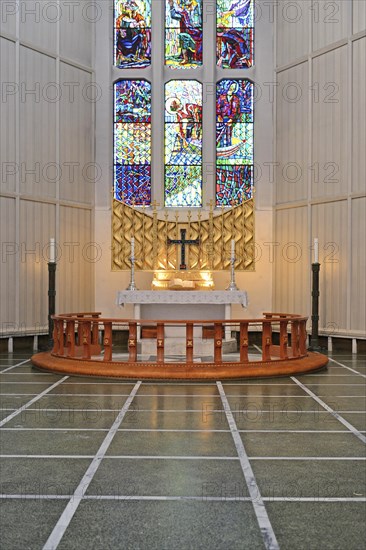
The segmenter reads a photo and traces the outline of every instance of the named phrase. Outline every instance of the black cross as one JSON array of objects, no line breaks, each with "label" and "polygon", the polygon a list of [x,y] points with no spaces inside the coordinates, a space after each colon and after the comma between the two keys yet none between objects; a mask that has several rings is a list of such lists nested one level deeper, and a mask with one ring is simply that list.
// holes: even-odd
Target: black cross
[{"label": "black cross", "polygon": [[174,244],[180,244],[181,246],[181,257],[180,270],[185,270],[187,267],[185,261],[185,245],[194,244],[198,245],[199,243],[199,239],[186,239],[185,237],[186,233],[186,229],[181,229],[180,231],[181,235],[181,239],[172,239],[168,238],[167,240],[167,244],[169,245]]}]

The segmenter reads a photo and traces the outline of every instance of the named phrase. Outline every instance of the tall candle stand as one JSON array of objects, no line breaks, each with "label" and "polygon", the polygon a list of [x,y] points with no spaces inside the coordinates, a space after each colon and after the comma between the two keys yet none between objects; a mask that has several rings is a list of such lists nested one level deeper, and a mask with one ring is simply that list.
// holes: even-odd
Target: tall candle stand
[{"label": "tall candle stand", "polygon": [[318,328],[319,322],[319,280],[320,264],[316,260],[312,265],[312,317],[311,315],[312,322],[311,345],[309,346],[309,350],[314,351],[320,351]]},{"label": "tall candle stand", "polygon": [[133,253],[130,258],[131,264],[131,275],[130,282],[126,290],[134,291],[138,289],[135,283],[135,258],[134,253]]},{"label": "tall candle stand", "polygon": [[55,305],[56,289],[55,285],[56,269],[56,262],[51,260],[48,264],[48,333],[49,347],[52,348],[54,343],[53,338],[53,329],[54,323],[52,317],[55,313]]},{"label": "tall candle stand", "polygon": [[231,291],[237,291],[238,289],[235,280],[235,271],[234,267],[235,263],[236,260],[234,255],[232,255],[230,260],[231,264],[231,280],[229,286],[225,289]]}]

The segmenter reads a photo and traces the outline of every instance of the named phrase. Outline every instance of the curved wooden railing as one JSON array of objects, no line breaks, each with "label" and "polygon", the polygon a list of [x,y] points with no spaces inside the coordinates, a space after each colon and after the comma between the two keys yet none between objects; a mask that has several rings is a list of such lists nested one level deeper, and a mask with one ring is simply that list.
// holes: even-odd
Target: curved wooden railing
[{"label": "curved wooden railing", "polygon": [[[164,364],[165,328],[175,326],[185,327],[185,364],[192,364],[194,355],[194,327],[214,326],[213,353],[215,364],[223,364],[223,336],[225,329],[239,331],[239,363],[251,363],[248,352],[254,332],[262,332],[262,362],[273,362],[291,359],[301,359],[307,355],[306,344],[306,326],[307,318],[296,314],[276,313],[264,313],[264,318],[260,319],[208,320],[148,320],[100,318],[100,312],[83,312],[81,313],[70,313],[53,316],[54,325],[53,336],[54,344],[52,352],[53,356],[65,358],[109,362],[113,362],[113,339],[117,331],[128,330],[128,356],[125,360],[130,363],[139,363],[137,349],[139,328],[143,325],[156,327],[156,365]],[[274,332],[279,343],[273,344]],[[117,362],[122,362],[119,356]]]}]

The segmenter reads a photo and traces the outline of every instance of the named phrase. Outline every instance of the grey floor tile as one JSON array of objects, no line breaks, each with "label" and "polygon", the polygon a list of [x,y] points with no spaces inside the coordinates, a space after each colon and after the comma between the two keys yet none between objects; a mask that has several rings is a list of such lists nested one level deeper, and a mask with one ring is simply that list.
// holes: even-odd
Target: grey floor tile
[{"label": "grey floor tile", "polygon": [[118,548],[132,550],[206,550],[210,549],[221,550],[255,550],[264,549],[261,535],[254,514],[252,504],[245,502],[144,502],[127,501],[100,502],[87,501],[82,502],[59,546],[59,550],[75,550],[75,537],[79,538],[78,549],[113,549]]},{"label": "grey floor tile", "polygon": [[228,430],[229,428],[224,411],[217,412],[207,409],[201,412],[164,412],[154,411],[145,412],[130,408],[127,412],[121,425],[121,428],[144,429],[159,429],[182,430]]},{"label": "grey floor tile", "polygon": [[1,436],[1,448],[2,454],[9,455],[95,455],[101,443],[105,436],[105,432],[86,432],[82,431],[78,432],[72,431],[17,431],[4,431]]}]

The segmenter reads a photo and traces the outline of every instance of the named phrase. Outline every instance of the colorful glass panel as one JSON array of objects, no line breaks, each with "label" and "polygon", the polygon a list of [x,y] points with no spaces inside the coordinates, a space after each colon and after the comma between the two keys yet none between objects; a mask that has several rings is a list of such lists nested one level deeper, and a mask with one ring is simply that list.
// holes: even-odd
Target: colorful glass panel
[{"label": "colorful glass panel", "polygon": [[239,204],[252,197],[253,179],[253,85],[250,81],[242,79],[226,79],[219,82],[216,89],[216,204],[222,206]]},{"label": "colorful glass panel", "polygon": [[115,83],[114,124],[114,197],[128,204],[143,205],[149,205],[151,201],[151,84],[144,80],[122,80]]},{"label": "colorful glass panel", "polygon": [[202,84],[193,80],[175,80],[167,83],[165,87],[165,207],[200,207],[202,203]]},{"label": "colorful glass panel", "polygon": [[217,0],[217,65],[222,68],[241,69],[250,68],[253,64],[254,11],[254,0]]},{"label": "colorful glass panel", "polygon": [[194,68],[202,64],[202,0],[165,0],[166,4],[165,45],[165,62],[169,67],[177,69]]},{"label": "colorful glass panel", "polygon": [[114,19],[114,63],[119,68],[143,68],[151,64],[151,0],[115,0]]}]

